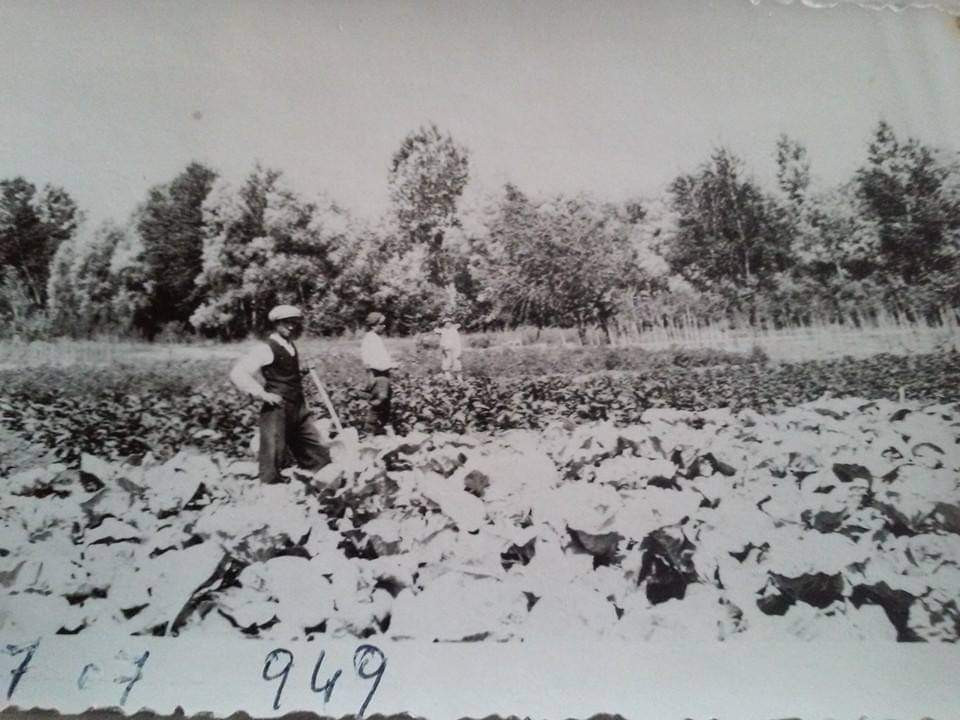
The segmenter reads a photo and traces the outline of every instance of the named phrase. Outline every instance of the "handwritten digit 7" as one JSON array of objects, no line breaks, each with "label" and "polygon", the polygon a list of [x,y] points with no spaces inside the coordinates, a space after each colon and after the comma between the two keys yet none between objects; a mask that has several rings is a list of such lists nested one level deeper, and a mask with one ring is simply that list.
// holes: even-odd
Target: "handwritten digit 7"
[{"label": "handwritten digit 7", "polygon": [[121,707],[125,704],[133,687],[143,676],[142,670],[150,654],[149,651],[145,651],[141,656],[134,661],[136,672],[134,675],[114,678],[114,682],[120,684],[126,684],[121,697],[120,703]]},{"label": "handwritten digit 7", "polygon": [[[263,679],[268,681],[283,677],[277,690],[273,704],[273,710],[279,710],[280,698],[288,677],[288,675],[293,663],[293,654],[288,650],[281,648],[277,648],[269,653],[266,657],[262,675]],[[282,669],[276,674],[267,674],[270,670],[272,663],[280,658],[282,654],[286,656],[286,663]]]},{"label": "handwritten digit 7", "polygon": [[34,642],[29,645],[20,647],[13,645],[7,645],[5,649],[6,653],[12,656],[15,656],[25,652],[26,656],[17,668],[10,671],[13,677],[8,687],[6,699],[10,700],[18,685],[22,677],[26,672],[29,665],[40,643],[40,638],[37,638]]},{"label": "handwritten digit 7", "polygon": [[[378,687],[386,668],[387,661],[383,652],[374,645],[362,645],[357,648],[354,657],[354,665],[358,676],[364,679],[376,678],[356,717],[358,720],[362,719],[369,703],[373,697]],[[379,664],[375,670],[367,671],[368,660],[373,656],[379,656]]]}]

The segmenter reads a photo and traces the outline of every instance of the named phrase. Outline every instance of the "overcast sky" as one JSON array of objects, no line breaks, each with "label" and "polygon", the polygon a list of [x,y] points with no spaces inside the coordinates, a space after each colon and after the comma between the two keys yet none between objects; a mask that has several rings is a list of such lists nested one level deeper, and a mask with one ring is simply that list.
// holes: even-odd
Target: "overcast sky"
[{"label": "overcast sky", "polygon": [[736,151],[763,182],[774,176],[773,146],[782,131],[807,144],[815,173],[825,183],[849,176],[863,157],[870,130],[882,115],[903,135],[912,134],[934,145],[960,150],[960,30],[954,19],[935,10],[875,11],[849,5],[827,10],[768,2],[690,0],[601,2],[203,2],[0,2],[0,178],[21,174],[38,184],[50,182],[64,186],[92,218],[124,220],[153,184],[170,180],[191,160],[201,160],[231,179],[240,179],[256,161],[284,170],[292,187],[308,195],[322,191],[363,216],[374,216],[386,207],[388,161],[407,131],[434,121],[470,149],[472,193],[493,189],[509,179],[531,194],[586,190],[613,199],[656,193],[679,172],[693,169],[720,143]]}]

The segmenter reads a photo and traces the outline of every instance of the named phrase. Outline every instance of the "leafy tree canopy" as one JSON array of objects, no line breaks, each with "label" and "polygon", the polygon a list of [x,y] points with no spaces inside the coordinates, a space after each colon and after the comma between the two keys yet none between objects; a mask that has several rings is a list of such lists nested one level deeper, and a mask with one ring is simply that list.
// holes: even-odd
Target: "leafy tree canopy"
[{"label": "leafy tree canopy", "polygon": [[141,239],[145,279],[150,282],[151,292],[146,302],[143,333],[151,337],[167,323],[186,323],[203,298],[198,297],[196,279],[202,269],[203,240],[204,236],[203,205],[217,177],[215,172],[202,164],[193,162],[170,183],[156,186],[149,191],[147,199],[135,214],[134,224]]},{"label": "leafy tree canopy", "polygon": [[[39,192],[34,184],[20,177],[7,180],[0,180],[0,266],[10,269],[9,279],[18,286],[29,303],[36,309],[42,308],[46,301],[46,289],[50,263],[58,246],[73,235],[81,219],[81,215],[74,201],[64,189],[47,184]],[[0,293],[0,313],[5,314],[14,311],[6,294]]]},{"label": "leafy tree canopy", "polygon": [[388,179],[391,199],[400,232],[414,244],[426,244],[429,248],[427,270],[432,281],[443,286],[449,279],[450,269],[443,263],[442,250],[445,233],[458,225],[457,203],[466,186],[469,174],[468,150],[456,143],[450,134],[443,134],[432,124],[409,134],[392,157]]}]

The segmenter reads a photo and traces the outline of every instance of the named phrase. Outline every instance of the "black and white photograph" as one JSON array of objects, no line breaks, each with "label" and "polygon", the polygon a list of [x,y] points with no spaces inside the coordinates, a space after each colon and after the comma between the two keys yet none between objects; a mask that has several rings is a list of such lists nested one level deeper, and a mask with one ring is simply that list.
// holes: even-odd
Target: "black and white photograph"
[{"label": "black and white photograph", "polygon": [[0,692],[6,708],[278,715],[451,717],[876,718],[957,718],[960,626],[960,3],[711,0],[462,2],[0,0]]}]

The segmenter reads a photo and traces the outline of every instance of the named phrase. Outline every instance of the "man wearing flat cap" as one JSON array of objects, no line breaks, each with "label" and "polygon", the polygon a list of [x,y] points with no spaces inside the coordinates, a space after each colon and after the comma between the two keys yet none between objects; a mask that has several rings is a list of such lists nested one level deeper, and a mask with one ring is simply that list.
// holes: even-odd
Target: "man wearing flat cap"
[{"label": "man wearing flat cap", "polygon": [[391,404],[392,394],[390,378],[391,370],[397,366],[387,350],[379,334],[384,329],[386,322],[385,316],[378,312],[371,312],[366,319],[367,331],[361,343],[361,358],[368,375],[366,388],[369,400],[367,423],[369,430],[376,434],[394,434],[391,422]]},{"label": "man wearing flat cap", "polygon": [[[330,455],[306,405],[301,379],[308,368],[301,370],[298,351],[293,342],[302,334],[303,324],[302,313],[298,308],[288,305],[278,305],[267,314],[274,331],[263,341],[258,343],[233,366],[230,377],[235,386],[263,402],[260,418],[259,475],[261,481],[268,484],[284,482],[281,476],[287,450],[292,455],[299,467],[309,471],[319,470],[330,462]],[[263,386],[256,378],[257,372],[263,376]]]}]

